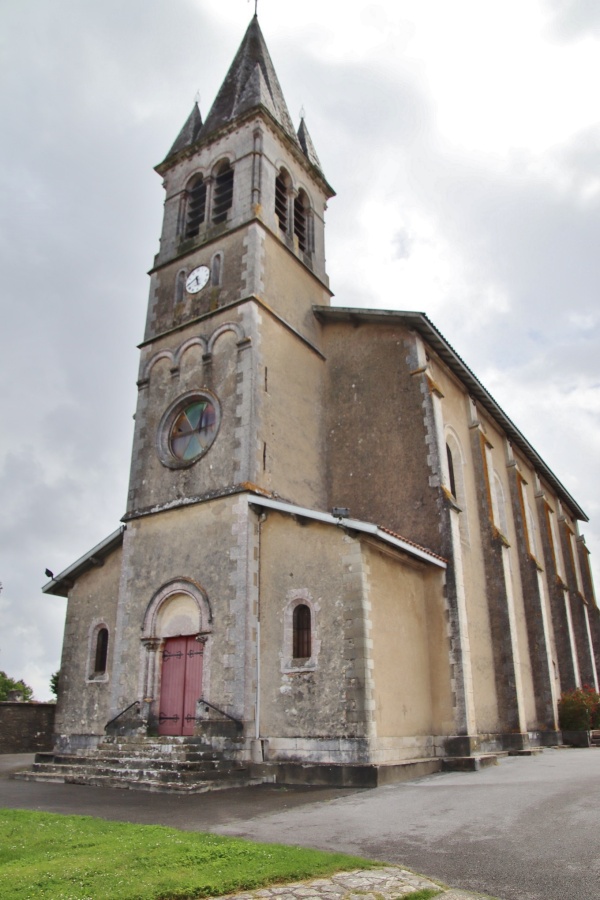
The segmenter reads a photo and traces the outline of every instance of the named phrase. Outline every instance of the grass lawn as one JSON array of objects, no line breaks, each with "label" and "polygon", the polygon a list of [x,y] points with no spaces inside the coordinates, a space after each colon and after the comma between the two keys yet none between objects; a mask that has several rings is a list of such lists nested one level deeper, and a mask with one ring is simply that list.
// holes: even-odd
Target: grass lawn
[{"label": "grass lawn", "polygon": [[160,826],[135,825],[92,818],[0,809],[0,897],[4,900],[150,900],[215,896],[239,890],[258,888],[264,885],[327,875],[342,870],[373,867],[378,864],[360,858],[280,845],[261,844],[203,833],[187,832]]}]

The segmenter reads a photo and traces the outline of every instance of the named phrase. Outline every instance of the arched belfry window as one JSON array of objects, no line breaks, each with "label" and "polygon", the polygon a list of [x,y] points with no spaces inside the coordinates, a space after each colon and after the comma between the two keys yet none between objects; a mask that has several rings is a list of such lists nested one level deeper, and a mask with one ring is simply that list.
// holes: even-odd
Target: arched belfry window
[{"label": "arched belfry window", "polygon": [[201,225],[205,222],[206,208],[206,199],[207,189],[202,175],[197,175],[190,183],[187,189],[186,224],[185,231],[185,237],[190,238],[198,235]]},{"label": "arched belfry window", "polygon": [[287,235],[289,223],[288,198],[290,179],[283,167],[276,176],[275,185],[275,211],[278,219],[280,232]]},{"label": "arched belfry window", "polygon": [[234,172],[229,163],[230,162],[223,162],[217,171],[214,188],[214,194],[212,216],[212,223],[218,224],[226,221],[228,212],[231,209],[233,200],[233,192]]},{"label": "arched belfry window", "polygon": [[311,657],[312,651],[312,632],[311,611],[308,605],[304,604],[299,604],[294,608],[293,615],[293,659],[307,659]]}]

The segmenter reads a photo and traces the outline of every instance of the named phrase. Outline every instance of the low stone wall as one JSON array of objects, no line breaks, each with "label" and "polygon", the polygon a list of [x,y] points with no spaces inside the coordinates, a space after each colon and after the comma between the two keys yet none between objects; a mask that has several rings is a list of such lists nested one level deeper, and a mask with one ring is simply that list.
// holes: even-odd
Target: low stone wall
[{"label": "low stone wall", "polygon": [[25,753],[51,750],[53,745],[54,720],[56,707],[55,703],[35,703],[7,701],[0,703],[0,753]]}]

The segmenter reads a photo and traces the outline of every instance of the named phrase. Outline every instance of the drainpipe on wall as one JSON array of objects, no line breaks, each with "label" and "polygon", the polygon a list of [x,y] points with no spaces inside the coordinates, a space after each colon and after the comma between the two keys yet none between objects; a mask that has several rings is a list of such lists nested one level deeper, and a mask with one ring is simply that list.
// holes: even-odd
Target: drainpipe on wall
[{"label": "drainpipe on wall", "polygon": [[253,742],[251,754],[253,762],[262,763],[264,760],[264,749],[260,734],[261,730],[260,725],[260,715],[261,711],[260,704],[261,682],[261,566],[262,559],[261,554],[262,525],[266,518],[266,515],[263,511],[258,517],[258,561],[257,584],[258,595],[257,602],[256,645],[256,685],[255,708],[255,737]]}]

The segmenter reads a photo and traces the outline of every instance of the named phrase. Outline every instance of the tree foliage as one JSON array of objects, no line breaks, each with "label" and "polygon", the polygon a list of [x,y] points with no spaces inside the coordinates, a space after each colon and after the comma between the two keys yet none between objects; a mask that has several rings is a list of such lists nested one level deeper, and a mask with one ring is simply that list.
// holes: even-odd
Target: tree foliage
[{"label": "tree foliage", "polygon": [[18,691],[22,693],[24,701],[29,701],[33,699],[33,690],[22,679],[16,680],[8,676],[4,671],[0,671],[0,701],[4,701],[8,700],[8,695],[10,691]]},{"label": "tree foliage", "polygon": [[560,729],[572,731],[596,729],[600,728],[600,696],[594,688],[588,685],[582,687],[562,694],[558,705]]},{"label": "tree foliage", "polygon": [[60,669],[52,674],[50,681],[50,690],[52,694],[56,697],[58,696]]}]

